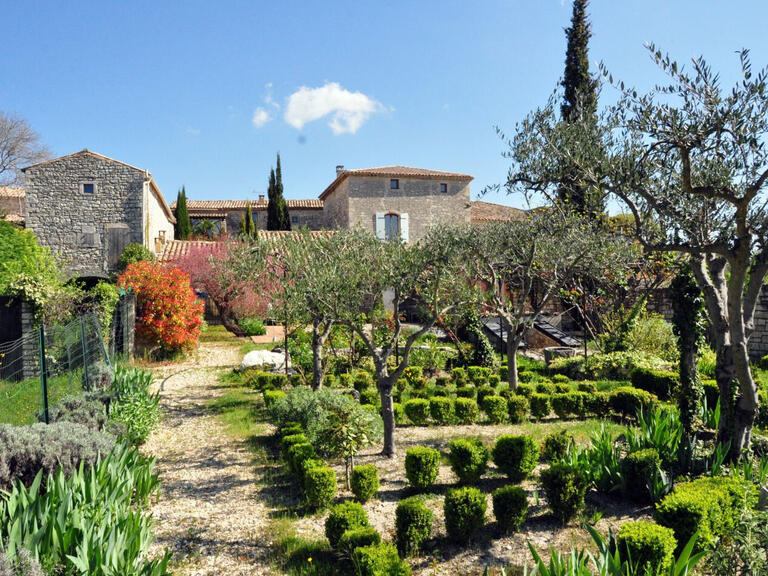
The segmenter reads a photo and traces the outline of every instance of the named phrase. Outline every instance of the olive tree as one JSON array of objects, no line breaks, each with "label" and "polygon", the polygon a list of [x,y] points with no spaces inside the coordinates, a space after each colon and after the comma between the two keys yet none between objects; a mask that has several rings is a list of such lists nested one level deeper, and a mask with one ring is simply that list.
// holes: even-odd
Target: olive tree
[{"label": "olive tree", "polygon": [[[457,228],[434,228],[418,243],[408,244],[397,241],[382,242],[369,232],[357,229],[337,231],[324,242],[323,247],[331,257],[323,260],[325,269],[322,290],[318,290],[316,304],[330,319],[357,334],[372,357],[381,401],[384,432],[383,454],[391,457],[395,455],[393,388],[407,366],[414,343],[434,326],[438,319],[448,314],[462,303],[471,300],[475,293],[467,277],[468,265],[461,234]],[[404,344],[399,344],[404,333],[402,318],[403,308],[406,301],[419,305],[421,316],[419,327],[405,337]]]},{"label": "olive tree", "polygon": [[519,220],[494,223],[465,229],[466,242],[471,248],[472,275],[486,286],[486,309],[499,316],[507,334],[508,378],[511,389],[516,389],[518,382],[516,353],[526,334],[547,308],[571,282],[581,277],[619,277],[634,254],[629,243],[611,234],[588,218],[576,216],[573,212],[552,208],[535,210]]},{"label": "olive tree", "polygon": [[741,52],[741,79],[731,88],[723,89],[718,76],[701,57],[693,60],[689,72],[650,45],[651,56],[667,76],[667,83],[644,93],[615,82],[603,68],[604,77],[620,91],[619,101],[603,113],[598,124],[561,123],[553,102],[534,112],[519,125],[508,154],[513,160],[507,189],[542,193],[553,198],[557,187],[557,165],[565,158],[578,168],[583,183],[597,186],[624,206],[634,221],[633,236],[648,249],[683,253],[689,256],[696,283],[702,292],[713,332],[717,362],[716,373],[723,409],[720,424],[720,441],[730,447],[729,457],[736,460],[749,445],[758,405],[758,389],[749,367],[748,343],[754,329],[755,306],[768,270],[768,219],[766,183],[768,176],[768,97],[765,71],[753,74],[747,50]]}]

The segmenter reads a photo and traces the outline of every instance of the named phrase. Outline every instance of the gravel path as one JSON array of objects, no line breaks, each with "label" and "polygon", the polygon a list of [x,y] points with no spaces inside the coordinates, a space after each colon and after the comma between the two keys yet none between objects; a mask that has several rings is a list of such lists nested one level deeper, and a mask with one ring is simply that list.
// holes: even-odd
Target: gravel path
[{"label": "gravel path", "polygon": [[156,549],[168,548],[173,554],[174,574],[196,576],[225,574],[234,576],[269,574],[268,550],[262,530],[268,511],[258,497],[253,461],[245,442],[226,435],[216,417],[207,407],[211,399],[224,393],[216,380],[221,368],[235,366],[240,360],[237,347],[205,343],[192,361],[154,368],[156,377],[161,386],[162,421],[145,446],[146,452],[157,457],[157,469],[162,482],[162,492],[152,511],[155,521]]}]

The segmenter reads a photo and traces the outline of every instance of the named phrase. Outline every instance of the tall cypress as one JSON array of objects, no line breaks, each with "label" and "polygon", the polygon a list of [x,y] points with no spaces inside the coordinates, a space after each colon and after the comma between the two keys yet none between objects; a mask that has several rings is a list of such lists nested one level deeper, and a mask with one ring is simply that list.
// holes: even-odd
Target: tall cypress
[{"label": "tall cypress", "polygon": [[252,208],[250,202],[247,202],[246,206],[246,210],[241,220],[238,231],[241,236],[248,237],[254,237],[256,234],[256,228],[255,223],[253,219],[253,215]]},{"label": "tall cypress", "polygon": [[176,219],[175,231],[176,239],[187,240],[191,233],[191,225],[188,211],[186,194],[184,185],[178,192],[175,211],[174,215]]},{"label": "tall cypress", "polygon": [[279,152],[277,155],[277,165],[276,169],[271,169],[270,174],[268,191],[267,226],[267,230],[291,230],[290,219],[286,202],[283,196],[283,191],[281,162]]},{"label": "tall cypress", "polygon": [[[596,123],[598,95],[598,81],[590,74],[589,67],[588,45],[591,34],[591,28],[586,13],[589,0],[574,0],[571,26],[566,31],[567,45],[564,76],[561,84],[564,89],[564,96],[561,108],[562,121],[570,123],[582,123],[588,127]],[[595,217],[604,210],[596,190],[591,190],[580,181],[576,167],[568,164],[561,167],[562,173],[559,195],[561,200],[568,203],[576,212]]]}]

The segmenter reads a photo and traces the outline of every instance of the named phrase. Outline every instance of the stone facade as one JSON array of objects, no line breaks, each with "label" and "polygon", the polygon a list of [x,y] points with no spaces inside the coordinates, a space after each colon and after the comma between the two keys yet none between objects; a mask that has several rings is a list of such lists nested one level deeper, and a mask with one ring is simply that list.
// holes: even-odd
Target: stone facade
[{"label": "stone facade", "polygon": [[154,251],[159,240],[173,238],[173,217],[149,172],[85,150],[77,153],[28,167],[24,170],[26,187],[25,209],[26,227],[34,232],[39,242],[50,247],[55,254],[62,258],[69,275],[85,277],[105,277],[115,271],[115,265],[126,243],[139,243]]},{"label": "stone facade", "polygon": [[[200,201],[188,200],[188,211],[191,223],[193,227],[204,220],[210,220],[214,225],[214,229],[217,235],[227,233],[232,234],[237,232],[247,209],[248,201],[244,200]],[[319,200],[289,200],[287,202],[292,228],[306,228],[310,230],[322,230],[325,226],[323,203]],[[268,202],[261,195],[258,200],[250,203],[255,225],[258,230],[267,230],[267,212]],[[170,209],[176,209],[174,201]]]}]

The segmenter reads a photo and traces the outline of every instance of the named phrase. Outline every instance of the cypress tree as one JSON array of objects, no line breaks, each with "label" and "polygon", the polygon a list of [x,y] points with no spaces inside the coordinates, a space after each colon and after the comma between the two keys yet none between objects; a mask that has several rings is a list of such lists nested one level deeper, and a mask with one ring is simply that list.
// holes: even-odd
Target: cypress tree
[{"label": "cypress tree", "polygon": [[255,223],[253,219],[253,215],[252,208],[249,201],[246,205],[246,210],[240,222],[239,229],[239,235],[247,237],[254,237],[256,233],[256,228]]},{"label": "cypress tree", "polygon": [[174,217],[176,218],[175,233],[177,239],[185,240],[188,239],[191,233],[191,225],[187,205],[187,201],[185,187],[183,186],[178,193]]},{"label": "cypress tree", "polygon": [[[586,13],[588,0],[574,0],[571,26],[566,31],[567,45],[564,76],[561,83],[564,89],[564,97],[561,107],[561,117],[564,122],[573,123],[581,122],[590,125],[596,123],[598,92],[598,82],[589,72],[588,42],[591,36],[590,24]],[[575,212],[595,217],[604,211],[597,191],[589,189],[579,182],[577,170],[574,166],[566,165],[561,167],[562,177],[559,194],[561,200],[568,203]]]},{"label": "cypress tree", "polygon": [[267,230],[291,230],[290,219],[286,202],[283,195],[282,173],[280,156],[278,152],[276,170],[271,170],[270,175],[268,191],[267,226]]}]

